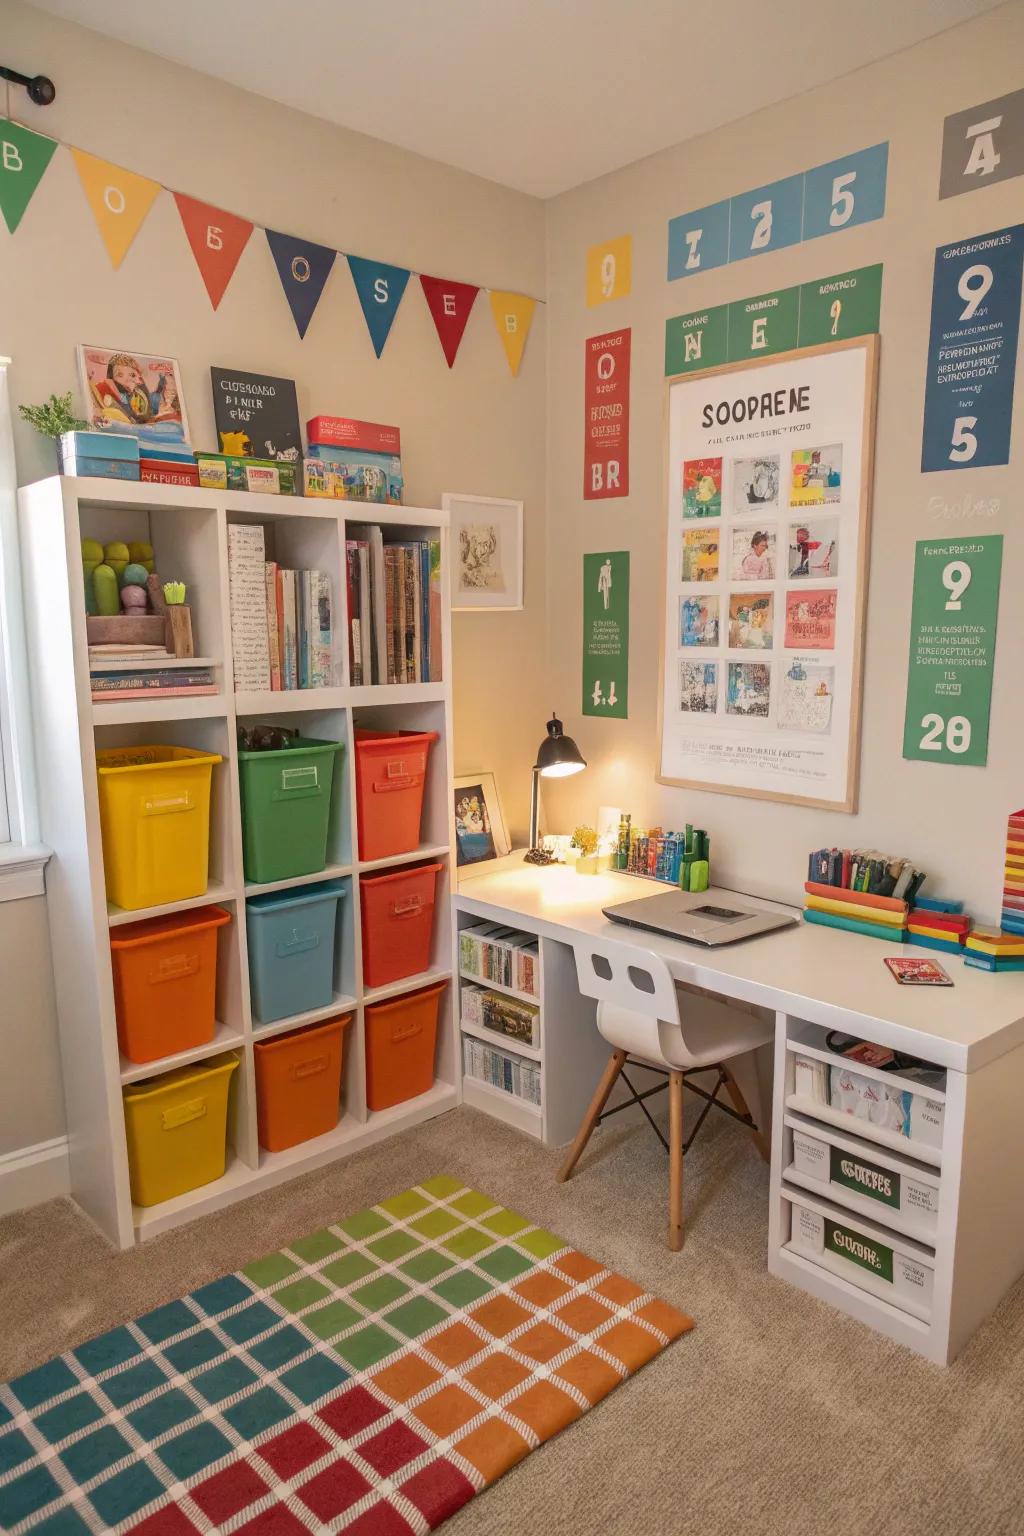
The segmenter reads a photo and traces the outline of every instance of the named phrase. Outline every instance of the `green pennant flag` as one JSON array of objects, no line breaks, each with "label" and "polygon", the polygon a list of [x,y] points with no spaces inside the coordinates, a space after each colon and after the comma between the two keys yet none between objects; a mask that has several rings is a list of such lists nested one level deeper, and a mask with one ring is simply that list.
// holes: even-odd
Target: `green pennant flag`
[{"label": "green pennant flag", "polygon": [[57,147],[57,141],[36,133],[6,118],[0,124],[0,208],[10,232],[14,233]]}]

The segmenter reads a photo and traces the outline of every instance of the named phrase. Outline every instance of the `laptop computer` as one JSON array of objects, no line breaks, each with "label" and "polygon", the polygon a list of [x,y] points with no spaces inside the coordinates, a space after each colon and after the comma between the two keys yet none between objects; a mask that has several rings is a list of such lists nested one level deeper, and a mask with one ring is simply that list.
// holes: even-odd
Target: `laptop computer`
[{"label": "laptop computer", "polygon": [[615,922],[710,947],[716,947],[795,924],[796,917],[787,913],[745,907],[735,901],[730,893],[712,890],[699,893],[690,893],[677,890],[620,903],[603,909],[604,915]]}]

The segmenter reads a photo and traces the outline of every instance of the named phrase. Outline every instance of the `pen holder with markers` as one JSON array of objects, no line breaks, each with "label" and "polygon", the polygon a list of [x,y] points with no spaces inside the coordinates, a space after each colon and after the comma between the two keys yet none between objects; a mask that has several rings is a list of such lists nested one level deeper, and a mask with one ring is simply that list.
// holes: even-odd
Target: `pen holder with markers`
[{"label": "pen holder with markers", "polygon": [[612,866],[623,872],[676,885],[683,890],[698,892],[707,889],[710,883],[710,837],[705,831],[687,824],[685,831],[673,832],[657,827],[645,831],[632,826],[630,815],[623,815],[620,822],[617,847]]}]

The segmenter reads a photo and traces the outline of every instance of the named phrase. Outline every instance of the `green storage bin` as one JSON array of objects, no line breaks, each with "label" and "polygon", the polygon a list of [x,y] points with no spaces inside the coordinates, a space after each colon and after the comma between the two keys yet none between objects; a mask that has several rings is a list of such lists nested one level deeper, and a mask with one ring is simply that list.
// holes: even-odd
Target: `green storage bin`
[{"label": "green storage bin", "polygon": [[297,737],[282,749],[263,751],[238,750],[242,815],[244,872],[246,881],[264,883],[319,872],[325,865],[335,758],[344,750],[341,743]]}]

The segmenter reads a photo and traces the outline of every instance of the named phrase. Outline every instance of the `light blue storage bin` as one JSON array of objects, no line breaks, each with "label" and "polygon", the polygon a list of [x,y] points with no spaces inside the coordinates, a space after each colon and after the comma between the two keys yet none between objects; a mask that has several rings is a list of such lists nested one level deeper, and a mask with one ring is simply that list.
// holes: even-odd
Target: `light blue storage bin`
[{"label": "light blue storage bin", "polygon": [[252,1016],[255,1023],[266,1024],[332,1004],[334,994],[335,941],[340,901],[347,894],[342,882],[327,882],[260,895],[246,900],[246,915]]}]

